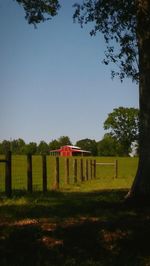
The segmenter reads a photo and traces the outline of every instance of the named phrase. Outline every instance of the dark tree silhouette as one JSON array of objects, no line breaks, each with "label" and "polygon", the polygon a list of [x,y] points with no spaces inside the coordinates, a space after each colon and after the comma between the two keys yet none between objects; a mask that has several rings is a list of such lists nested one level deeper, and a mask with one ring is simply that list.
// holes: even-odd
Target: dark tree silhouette
[{"label": "dark tree silhouette", "polygon": [[[110,61],[116,64],[119,64],[119,72],[112,71],[112,75],[119,75],[121,80],[126,76],[131,78],[139,83],[139,103],[140,109],[139,120],[139,160],[138,169],[132,186],[127,196],[128,199],[141,200],[145,199],[150,201],[150,125],[150,0],[125,0],[121,1],[119,0],[113,1],[107,0],[85,0],[82,5],[76,4],[75,3],[76,11],[73,18],[78,20],[82,27],[84,23],[93,22],[95,26],[91,33],[92,35],[102,31],[107,44],[106,58],[104,61],[107,65]],[[115,53],[114,42],[117,42],[117,50]]]},{"label": "dark tree silhouette", "polygon": [[24,8],[25,12],[25,17],[27,20],[29,24],[33,24],[36,27],[37,24],[46,20],[48,20],[55,16],[60,7],[59,2],[58,0],[15,0]]}]

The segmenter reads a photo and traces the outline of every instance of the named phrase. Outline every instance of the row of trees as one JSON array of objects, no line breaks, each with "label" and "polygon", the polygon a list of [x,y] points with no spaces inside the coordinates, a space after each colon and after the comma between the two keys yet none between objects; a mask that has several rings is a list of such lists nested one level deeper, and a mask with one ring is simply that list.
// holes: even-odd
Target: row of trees
[{"label": "row of trees", "polygon": [[38,145],[36,142],[24,143],[26,142],[22,139],[21,138],[12,140],[5,140],[0,143],[0,154],[4,154],[11,150],[13,154],[29,154],[27,153],[36,154],[49,154],[49,151],[53,149],[57,149],[64,145],[71,145],[71,142],[68,136],[63,136],[56,140],[53,140],[49,143],[46,142],[42,140]]},{"label": "row of trees", "polygon": [[[92,156],[128,156],[131,151],[131,147],[132,143],[138,143],[138,136],[139,110],[134,108],[128,108],[120,107],[115,109],[114,109],[112,113],[108,114],[108,116],[104,123],[104,129],[108,131],[104,136],[102,140],[98,141],[98,142],[92,139],[85,138],[76,142],[75,145],[81,147],[81,149],[90,151]],[[27,145],[24,140],[19,138],[11,141],[5,140],[0,143],[0,153],[5,153],[10,150],[15,154],[29,154],[27,153],[36,154],[49,154],[49,151],[52,150],[58,149],[62,146],[67,145],[73,145],[69,137],[67,136],[61,136],[60,138],[52,140],[49,144],[42,140],[38,145],[36,142],[31,142]]]},{"label": "row of trees", "polygon": [[[34,155],[37,154],[49,154],[50,150],[57,149],[64,145],[73,145],[68,136],[62,136],[58,139],[55,139],[48,143],[42,140],[38,145],[36,142],[25,143],[25,142],[22,138],[12,140],[12,141],[7,140],[3,140],[0,144],[0,154],[4,154],[11,150],[13,154],[29,154],[29,153]],[[109,134],[105,134],[103,139],[97,142],[96,140],[87,138],[80,140],[75,143],[75,147],[76,145],[82,149],[90,151],[92,156],[124,156],[126,155],[124,150],[120,143],[114,138]],[[64,140],[69,140],[67,141]]]}]

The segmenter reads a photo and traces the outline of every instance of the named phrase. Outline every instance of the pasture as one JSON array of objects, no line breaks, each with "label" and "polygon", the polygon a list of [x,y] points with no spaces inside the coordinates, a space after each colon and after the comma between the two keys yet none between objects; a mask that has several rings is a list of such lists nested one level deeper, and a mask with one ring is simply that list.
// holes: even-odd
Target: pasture
[{"label": "pasture", "polygon": [[[61,192],[48,192],[45,194],[37,192],[32,194],[20,195],[14,195],[13,198],[0,198],[0,265],[3,266],[50,266],[140,266],[150,266],[150,208],[143,206],[132,207],[125,204],[124,200],[127,190],[118,189],[104,190],[98,190],[96,185],[96,191],[84,192],[89,189],[89,185],[86,189],[86,181],[80,188],[80,192],[69,191]],[[92,188],[94,188],[94,179],[92,182]]]},{"label": "pasture", "polygon": [[[65,171],[63,158],[60,164],[60,171],[61,185],[59,191],[50,191],[53,185],[53,181],[55,173],[53,165],[55,158],[47,156],[48,169],[48,186],[49,190],[45,193],[38,191],[34,191],[34,193],[13,193],[12,198],[7,198],[1,192],[0,203],[0,266],[7,266],[77,266],[150,266],[150,208],[147,206],[129,206],[124,202],[124,198],[131,184],[136,171],[137,163],[137,158],[118,158],[118,177],[114,179],[114,171],[113,166],[97,166],[96,178],[83,182],[79,181],[80,170],[78,174],[78,182],[74,184],[73,180],[70,178],[70,184],[65,185]],[[26,157],[14,156],[12,166],[13,176],[13,185],[15,189],[26,186]],[[41,190],[41,158],[35,155],[33,162],[33,179],[37,190]],[[104,162],[113,162],[115,158],[96,158],[97,161]],[[2,177],[4,173],[3,166],[0,171]],[[71,167],[72,163],[70,159],[70,176],[71,178]]]},{"label": "pasture", "polygon": [[[128,188],[130,187],[136,172],[138,160],[137,158],[130,158],[98,157],[70,157],[68,161],[68,173],[66,167],[66,158],[60,156],[59,161],[59,176],[60,182],[59,186],[61,190],[69,190],[79,191],[82,186],[82,179],[86,180],[86,182],[88,178],[88,182],[85,190],[91,190],[93,185],[92,181],[94,173],[91,164],[94,160],[98,163],[113,163],[118,162],[117,177],[116,176],[116,172],[115,165],[97,165],[96,167],[95,180],[94,184],[96,184],[94,189],[99,188],[103,189],[120,188]],[[11,169],[12,175],[12,190],[27,190],[27,157],[23,155],[12,155],[12,165]],[[42,176],[43,172],[42,165],[42,156],[32,156],[32,181],[33,191],[42,191]],[[56,158],[52,156],[46,156],[46,162],[47,188],[49,191],[54,189],[54,187],[56,176]],[[0,162],[0,192],[4,192],[5,188],[5,164]],[[75,158],[77,162],[76,177],[76,183],[74,180],[74,162]],[[83,165],[81,169],[81,159],[83,160]],[[81,178],[81,170],[82,172],[83,178]],[[2,155],[0,158],[5,158]],[[67,183],[66,181],[67,177],[68,179]]]}]

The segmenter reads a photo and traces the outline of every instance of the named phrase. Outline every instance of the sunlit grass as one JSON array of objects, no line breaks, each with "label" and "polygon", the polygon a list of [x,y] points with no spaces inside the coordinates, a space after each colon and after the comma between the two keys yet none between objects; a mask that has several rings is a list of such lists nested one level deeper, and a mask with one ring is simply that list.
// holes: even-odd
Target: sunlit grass
[{"label": "sunlit grass", "polygon": [[[65,162],[66,158],[60,158],[60,189],[71,189],[71,185],[73,190],[83,189],[88,191],[93,186],[93,190],[103,188],[101,189],[118,188],[129,188],[135,175],[137,167],[138,159],[136,158],[128,158],[100,157],[86,157],[82,158],[84,171],[83,172],[84,177],[86,177],[86,160],[89,159],[88,172],[89,176],[89,180],[86,185],[81,183],[81,170],[80,166],[81,158],[77,156],[77,165],[78,169],[77,178],[77,186],[74,182],[73,162],[74,158],[70,157],[69,160],[69,180],[70,186],[66,185],[66,173]],[[12,158],[12,190],[27,190],[27,161],[26,156],[22,156],[14,155]],[[33,156],[32,168],[33,170],[33,191],[42,191],[42,160],[41,156]],[[48,190],[52,190],[54,188],[55,178],[55,157],[47,156],[47,184]],[[96,170],[96,175],[97,181],[94,183],[92,182],[91,177],[90,161],[96,160],[96,162],[115,163],[116,158],[118,161],[118,175],[116,180],[115,177],[115,166],[109,165],[97,165]],[[0,163],[0,191],[4,191],[5,187],[5,169],[4,164]]]}]

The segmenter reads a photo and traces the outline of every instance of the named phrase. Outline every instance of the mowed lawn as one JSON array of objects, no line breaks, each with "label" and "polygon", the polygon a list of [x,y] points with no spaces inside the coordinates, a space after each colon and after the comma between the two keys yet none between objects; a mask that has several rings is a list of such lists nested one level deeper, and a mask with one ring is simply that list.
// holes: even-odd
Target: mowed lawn
[{"label": "mowed lawn", "polygon": [[[59,191],[49,191],[44,194],[38,191],[31,194],[30,193],[18,192],[13,193],[12,198],[7,198],[2,193],[0,197],[0,265],[3,266],[93,266],[150,266],[150,207],[141,205],[128,205],[124,199],[132,182],[136,171],[137,163],[137,158],[118,158],[118,179],[114,178],[113,166],[98,166],[97,171],[97,178],[83,182],[73,183],[67,186],[62,183]],[[40,157],[39,161],[35,161],[34,175],[37,177],[39,173]],[[102,162],[112,162],[114,158],[96,158]],[[61,174],[62,179],[65,173],[62,167]],[[51,165],[51,173],[47,176],[53,178]],[[48,156],[47,160],[51,160]]]}]

